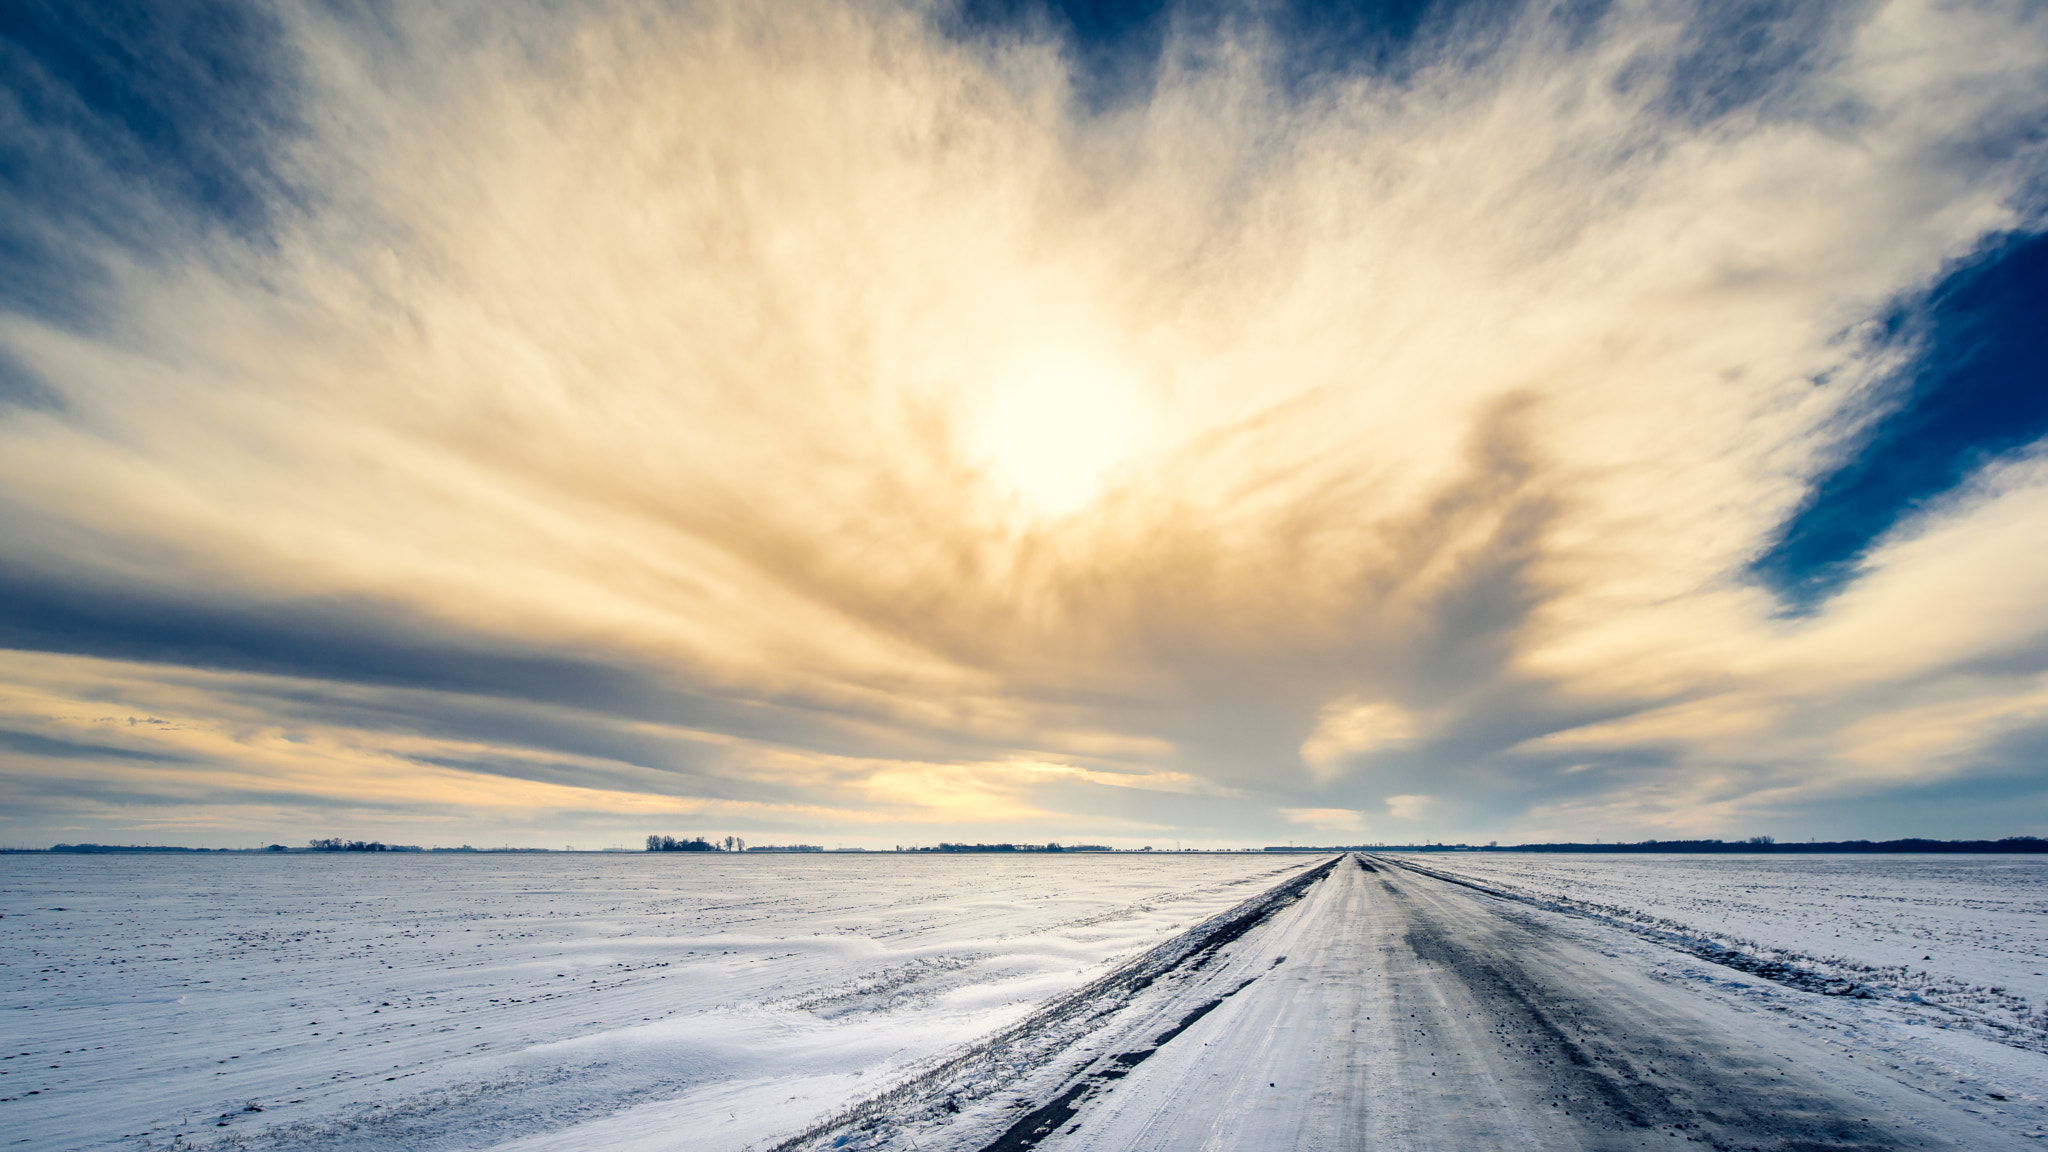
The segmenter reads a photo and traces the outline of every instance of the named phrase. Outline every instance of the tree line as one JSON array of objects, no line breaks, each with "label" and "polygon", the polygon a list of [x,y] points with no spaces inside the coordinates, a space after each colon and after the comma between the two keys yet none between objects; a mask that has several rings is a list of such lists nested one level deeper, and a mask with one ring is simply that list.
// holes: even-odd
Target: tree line
[{"label": "tree line", "polygon": [[746,842],[739,837],[727,836],[719,840],[708,840],[701,836],[683,839],[662,835],[649,835],[646,840],[646,850],[650,852],[711,852],[715,851],[736,852],[746,851]]}]

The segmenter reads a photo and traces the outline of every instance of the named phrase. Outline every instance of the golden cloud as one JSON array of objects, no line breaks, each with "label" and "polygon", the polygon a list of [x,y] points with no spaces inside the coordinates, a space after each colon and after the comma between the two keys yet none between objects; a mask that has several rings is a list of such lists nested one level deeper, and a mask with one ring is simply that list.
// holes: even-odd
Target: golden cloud
[{"label": "golden cloud", "polygon": [[[1793,747],[1847,781],[1898,778],[1873,739],[1933,762],[1989,739],[2009,684],[1897,736],[1844,705],[1995,648],[2048,591],[2036,543],[2043,477],[2017,467],[1872,556],[1873,577],[1820,619],[1790,623],[1739,574],[1862,418],[1897,355],[1855,326],[2017,217],[2026,157],[1962,168],[1940,159],[2045,99],[2034,79],[2048,52],[2022,5],[1890,2],[1848,25],[1774,114],[1690,118],[1665,103],[1684,14],[1626,5],[1574,40],[1532,8],[1497,53],[1426,60],[1402,78],[1359,75],[1301,95],[1278,80],[1281,50],[1251,35],[1174,42],[1153,89],[1107,110],[1087,107],[1056,44],[1026,38],[948,39],[923,8],[802,0],[782,5],[495,7],[472,27],[414,10],[377,38],[314,6],[283,11],[305,69],[307,125],[290,163],[311,194],[261,243],[173,228],[156,263],[108,258],[121,325],[111,335],[17,314],[0,319],[0,344],[62,400],[0,413],[0,502],[11,572],[201,616],[328,632],[273,671],[328,702],[298,719],[242,653],[105,661],[10,652],[8,716],[26,732],[72,732],[103,698],[180,720],[145,741],[174,760],[92,761],[108,777],[420,806],[728,813],[830,825],[1131,820],[1128,792],[1217,802],[1172,818],[1246,827],[1241,796],[1295,824],[1357,830],[1363,804],[1417,819],[1427,775],[1513,755],[1670,747],[1596,799],[1533,796],[1522,811],[1611,803],[1650,823],[1715,800],[1697,765],[1729,754],[1779,766]],[[456,684],[448,697],[526,701],[560,727],[661,744],[661,754],[589,753],[599,738],[420,721],[412,736],[342,713],[357,683],[443,700],[405,674],[408,646],[557,669],[552,687]],[[366,619],[387,630],[376,675],[359,671]],[[1757,767],[1756,794],[1787,785],[1787,769]]]}]

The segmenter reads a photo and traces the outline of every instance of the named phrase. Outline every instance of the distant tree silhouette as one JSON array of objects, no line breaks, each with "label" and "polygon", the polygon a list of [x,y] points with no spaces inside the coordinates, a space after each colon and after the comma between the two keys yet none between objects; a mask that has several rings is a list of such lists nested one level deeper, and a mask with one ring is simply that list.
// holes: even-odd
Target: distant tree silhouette
[{"label": "distant tree silhouette", "polygon": [[718,850],[718,846],[700,837],[680,840],[671,836],[651,835],[647,837],[647,852],[708,852]]}]

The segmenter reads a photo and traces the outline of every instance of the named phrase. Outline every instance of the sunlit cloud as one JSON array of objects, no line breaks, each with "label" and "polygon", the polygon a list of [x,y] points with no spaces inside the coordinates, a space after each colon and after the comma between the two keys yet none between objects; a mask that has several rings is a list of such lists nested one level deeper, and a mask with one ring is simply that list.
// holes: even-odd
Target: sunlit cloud
[{"label": "sunlit cloud", "polygon": [[[372,26],[325,6],[281,5],[232,50],[279,71],[275,116],[250,114],[236,195],[205,199],[104,166],[71,174],[146,224],[147,239],[17,190],[15,215],[47,253],[0,316],[0,710],[19,831],[234,798],[255,825],[393,821],[487,811],[540,828],[634,829],[659,815],[757,833],[1053,838],[1109,828],[1259,844],[1293,827],[1363,836],[1393,821],[1443,834],[1738,833],[1764,817],[1840,832],[2011,833],[1972,808],[1908,829],[1900,790],[2009,771],[2048,694],[2048,567],[2038,546],[2048,475],[2023,444],[1830,548],[1824,596],[1762,564],[1879,424],[1918,395],[1914,303],[2039,224],[2048,31],[2026,3],[1842,5],[1738,40],[1708,5],[1621,3],[1592,19],[1539,3],[1493,19],[1445,15],[1371,65],[1302,77],[1281,35],[1250,17],[1176,23],[1147,82],[1095,85],[1051,32],[959,28],[949,9],[805,0],[790,4],[416,5]],[[10,142],[122,156],[101,122],[15,119]]]},{"label": "sunlit cloud", "polygon": [[1362,836],[1369,831],[1364,814],[1355,810],[1336,808],[1287,808],[1280,811],[1291,822],[1315,832],[1330,833],[1353,837]]},{"label": "sunlit cloud", "polygon": [[1354,698],[1345,698],[1325,706],[1320,712],[1314,729],[1300,747],[1302,760],[1326,777],[1341,771],[1346,758],[1412,740],[1418,733],[1414,718],[1396,706],[1380,701],[1359,701]]},{"label": "sunlit cloud", "polygon": [[1386,797],[1385,801],[1389,814],[1395,819],[1405,821],[1415,821],[1425,818],[1431,806],[1432,797],[1425,795],[1399,795]]}]

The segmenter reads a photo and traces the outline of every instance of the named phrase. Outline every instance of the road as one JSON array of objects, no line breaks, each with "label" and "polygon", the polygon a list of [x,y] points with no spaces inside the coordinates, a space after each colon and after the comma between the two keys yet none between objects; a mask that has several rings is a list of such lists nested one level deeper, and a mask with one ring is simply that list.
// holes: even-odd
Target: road
[{"label": "road", "polygon": [[1381,861],[1354,856],[1197,972],[1186,973],[1107,1037],[1072,1080],[992,1141],[976,1140],[983,1152],[1133,1152],[1137,1150],[1564,1149],[1924,1149],[2034,1146],[1946,1115],[1904,1083],[1840,1056],[1819,1075],[1821,1055],[1784,1036],[1768,1012],[1741,1011],[1687,994],[1501,900]]}]

